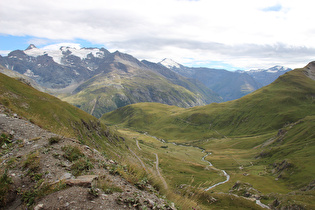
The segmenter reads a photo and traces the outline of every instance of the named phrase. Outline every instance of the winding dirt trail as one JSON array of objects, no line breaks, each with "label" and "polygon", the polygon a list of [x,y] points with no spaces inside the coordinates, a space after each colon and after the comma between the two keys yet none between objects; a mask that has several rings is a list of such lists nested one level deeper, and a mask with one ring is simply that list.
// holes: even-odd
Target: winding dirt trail
[{"label": "winding dirt trail", "polygon": [[158,174],[158,175],[162,181],[164,185],[165,189],[168,189],[168,186],[164,178],[160,173],[159,166],[159,159],[157,154],[155,152],[156,158],[156,170]]},{"label": "winding dirt trail", "polygon": [[[155,153],[154,153],[156,157],[156,162],[155,169],[156,167],[157,174],[163,183],[163,184],[166,190],[167,188],[168,190],[168,186],[164,178],[161,174],[159,168],[159,159],[157,154]],[[144,163],[143,162],[137,154],[135,154],[129,147],[130,152],[138,159],[144,169],[147,170]],[[142,150],[140,146],[139,145],[138,140],[136,140],[136,144],[139,150]]]},{"label": "winding dirt trail", "polygon": [[138,140],[136,140],[136,144],[139,150],[142,150],[139,145]]},{"label": "winding dirt trail", "polygon": [[129,151],[137,158],[144,169],[147,170],[145,165],[142,160],[138,157],[136,153],[134,153],[129,147]]}]

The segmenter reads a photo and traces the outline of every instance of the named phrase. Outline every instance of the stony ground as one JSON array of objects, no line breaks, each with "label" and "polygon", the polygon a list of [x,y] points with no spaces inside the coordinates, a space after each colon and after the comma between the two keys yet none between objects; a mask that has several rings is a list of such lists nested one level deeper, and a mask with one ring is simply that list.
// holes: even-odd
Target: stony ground
[{"label": "stony ground", "polygon": [[[168,203],[150,186],[146,187],[152,192],[141,190],[128,182],[120,176],[110,173],[110,169],[114,167],[116,163],[112,160],[108,159],[98,151],[80,143],[75,139],[64,138],[55,134],[49,132],[21,118],[0,105],[0,135],[5,134],[5,136],[10,138],[9,142],[3,143],[0,149],[0,176],[8,175],[9,187],[6,192],[6,197],[0,204],[0,208],[9,209],[99,209],[175,209],[174,204]],[[65,155],[65,148],[78,148],[80,152],[81,156],[77,162],[73,161]],[[78,172],[74,172],[74,165],[81,162],[85,163]],[[110,187],[103,187],[102,183]]]}]

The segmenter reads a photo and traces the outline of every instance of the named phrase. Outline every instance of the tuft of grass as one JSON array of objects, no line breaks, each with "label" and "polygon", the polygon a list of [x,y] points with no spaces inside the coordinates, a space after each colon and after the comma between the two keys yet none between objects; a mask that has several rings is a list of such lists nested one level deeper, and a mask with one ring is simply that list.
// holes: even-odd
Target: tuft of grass
[{"label": "tuft of grass", "polygon": [[93,163],[92,165],[91,161],[84,157],[81,157],[81,158],[75,161],[71,167],[71,172],[74,176],[78,176],[89,171],[94,168]]},{"label": "tuft of grass", "polygon": [[48,140],[50,145],[58,143],[62,140],[62,138],[55,136],[54,137],[50,137]]},{"label": "tuft of grass", "polygon": [[63,182],[59,182],[55,184],[51,185],[50,183],[44,182],[45,181],[41,179],[34,187],[23,191],[18,192],[22,195],[22,201],[29,207],[30,207],[39,199],[51,193],[59,191],[64,189],[68,186]]},{"label": "tuft of grass", "polygon": [[115,185],[108,179],[107,180],[105,176],[102,176],[101,178],[100,176],[97,182],[96,186],[102,190],[106,194],[111,194],[115,192],[123,192],[123,190],[119,187]]},{"label": "tuft of grass", "polygon": [[82,157],[84,157],[84,155],[81,151],[77,146],[67,145],[63,147],[62,148],[63,152],[64,151],[63,157],[67,159],[72,162],[77,160],[81,158]]},{"label": "tuft of grass", "polygon": [[8,196],[9,192],[12,187],[11,185],[13,182],[11,178],[8,175],[7,168],[4,172],[0,177],[0,207],[4,207],[6,204],[8,200]]},{"label": "tuft of grass", "polygon": [[25,161],[23,161],[22,165],[23,169],[28,169],[28,174],[37,173],[40,169],[40,160],[39,151],[37,150],[34,152],[32,152],[28,154]]},{"label": "tuft of grass", "polygon": [[9,134],[5,133],[1,133],[0,138],[0,147],[1,147],[5,144],[11,144],[12,142],[12,138],[13,136]]}]

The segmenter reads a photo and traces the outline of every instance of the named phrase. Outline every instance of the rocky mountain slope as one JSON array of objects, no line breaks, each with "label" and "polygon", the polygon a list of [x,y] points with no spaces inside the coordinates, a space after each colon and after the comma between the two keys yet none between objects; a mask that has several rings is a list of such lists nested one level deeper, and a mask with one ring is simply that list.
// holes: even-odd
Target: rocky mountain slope
[{"label": "rocky mountain slope", "polygon": [[152,186],[148,186],[151,192],[141,190],[110,170],[117,167],[117,162],[107,158],[97,150],[81,144],[78,140],[63,137],[47,131],[19,117],[11,112],[3,106],[0,106],[1,160],[0,171],[1,169],[1,202],[0,207],[5,207],[5,209],[23,209],[31,207],[35,209],[125,209],[152,208],[175,209],[173,204],[173,208],[165,200],[160,198]]},{"label": "rocky mountain slope", "polygon": [[105,71],[84,82],[75,89],[71,95],[63,97],[59,96],[64,100],[79,107],[83,110],[98,117],[105,113],[126,105],[141,102],[155,102],[182,107],[189,107],[207,104],[213,102],[220,102],[221,98],[215,93],[199,83],[194,83],[179,75],[172,72],[168,69],[162,67],[156,68],[154,64],[145,61],[141,62],[129,55],[118,52],[115,52],[109,56],[106,62],[104,62],[102,67]]},{"label": "rocky mountain slope", "polygon": [[28,85],[0,73],[0,193],[0,208],[9,209],[23,209],[27,208],[44,209],[119,209],[155,208],[175,209],[174,205],[162,199],[156,189],[150,185],[149,175],[137,163],[137,159],[127,148],[122,137],[102,124],[94,117],[73,106],[66,103],[50,95],[40,92]]},{"label": "rocky mountain slope", "polygon": [[199,68],[187,67],[177,63],[170,59],[165,59],[158,63],[164,66],[179,74],[184,76],[188,78],[192,78],[197,80],[201,82],[210,89],[216,92],[222,97],[224,101],[228,101],[240,98],[260,88],[269,84],[275,80],[281,75],[293,69],[277,66],[267,69],[254,70],[246,71],[237,71],[233,72],[222,69],[204,68]]},{"label": "rocky mountain slope", "polygon": [[77,106],[87,112],[99,117],[104,113],[115,109],[125,105],[140,102],[156,102],[183,107],[189,107],[208,104],[212,102],[219,102],[223,100],[215,93],[196,81],[190,81],[179,75],[175,74],[165,67],[158,66],[146,61],[141,62],[130,55],[117,52],[111,53],[104,49],[90,48],[85,48],[79,49],[67,47],[62,47],[57,50],[45,50],[36,48],[34,45],[30,45],[25,51],[18,50],[14,51],[5,57],[0,57],[0,64],[11,70],[18,72],[34,80],[48,92],[52,93]]}]

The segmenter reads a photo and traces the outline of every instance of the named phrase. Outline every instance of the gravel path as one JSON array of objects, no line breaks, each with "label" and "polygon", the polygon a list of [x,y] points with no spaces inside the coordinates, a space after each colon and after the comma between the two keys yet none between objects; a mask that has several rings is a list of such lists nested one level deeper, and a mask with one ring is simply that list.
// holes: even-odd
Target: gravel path
[{"label": "gravel path", "polygon": [[163,183],[163,184],[166,190],[167,188],[168,190],[168,186],[164,178],[161,174],[159,168],[159,159],[157,154],[155,152],[156,158],[156,170],[158,174],[158,175]]}]

